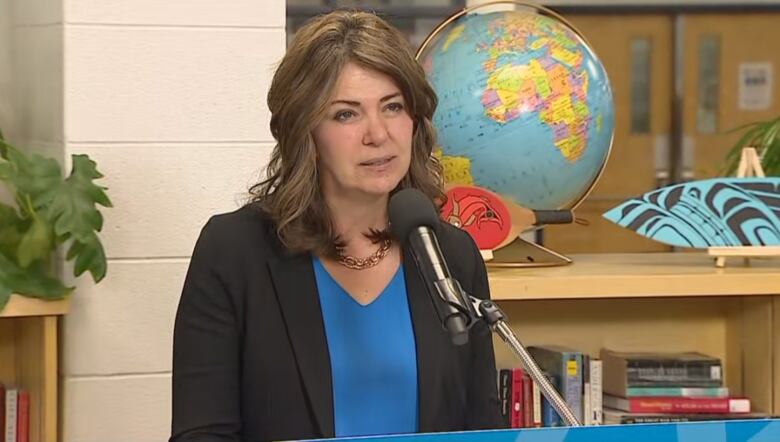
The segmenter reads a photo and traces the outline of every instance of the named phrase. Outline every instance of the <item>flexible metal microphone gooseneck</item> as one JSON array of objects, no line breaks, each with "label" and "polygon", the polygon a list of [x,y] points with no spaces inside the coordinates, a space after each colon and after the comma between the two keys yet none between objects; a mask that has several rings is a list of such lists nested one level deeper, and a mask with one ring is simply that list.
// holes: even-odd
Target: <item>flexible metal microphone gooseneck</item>
[{"label": "flexible metal microphone gooseneck", "polygon": [[442,224],[430,199],[417,189],[403,189],[392,196],[389,205],[390,226],[393,233],[404,245],[410,247],[420,274],[423,279],[440,322],[448,330],[455,345],[462,345],[468,342],[469,330],[478,319],[485,320],[491,330],[498,334],[520,360],[527,373],[539,386],[541,391],[568,426],[580,426],[578,419],[549,381],[542,371],[505,321],[506,316],[496,304],[489,300],[479,299],[466,294],[457,280],[452,277],[440,249],[436,234]]}]

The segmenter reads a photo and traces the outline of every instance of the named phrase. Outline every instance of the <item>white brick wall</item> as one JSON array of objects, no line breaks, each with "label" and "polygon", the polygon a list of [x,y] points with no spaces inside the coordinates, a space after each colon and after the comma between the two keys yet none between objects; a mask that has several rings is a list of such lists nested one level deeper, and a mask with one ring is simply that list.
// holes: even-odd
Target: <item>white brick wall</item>
[{"label": "white brick wall", "polygon": [[63,402],[63,438],[65,442],[119,441],[162,441],[168,437],[170,425],[170,379],[173,318],[192,247],[203,224],[213,214],[238,208],[249,185],[256,180],[266,163],[271,144],[265,98],[275,63],[283,56],[285,40],[284,0],[197,1],[177,0],[64,0],[64,124],[65,154],[86,153],[97,162],[115,207],[104,211],[105,227],[101,236],[109,259],[108,277],[97,286],[87,277],[79,278],[71,309],[64,321],[62,366]]},{"label": "white brick wall", "polygon": [[0,0],[0,128],[7,137],[15,123],[12,100],[12,42],[11,37],[13,34],[12,10],[10,0]]},{"label": "white brick wall", "polygon": [[62,440],[67,442],[78,441],[96,441],[109,442],[118,441],[163,442],[167,440],[167,429],[170,424],[170,404],[169,395],[165,393],[170,390],[170,372],[127,376],[105,376],[69,378],[62,385],[63,396],[62,416],[67,426],[66,434]]},{"label": "white brick wall", "polygon": [[107,25],[68,25],[66,35],[67,58],[66,65],[67,91],[66,133],[70,142],[202,142],[240,141],[259,142],[272,140],[267,123],[269,118],[265,100],[273,65],[283,54],[285,35],[279,29],[267,28],[174,27]]},{"label": "white brick wall", "polygon": [[105,226],[101,236],[109,259],[185,257],[191,253],[197,235],[211,214],[232,210],[245,198],[247,188],[258,179],[264,168],[273,145],[269,143],[218,143],[196,144],[191,143],[83,144],[69,143],[71,151],[87,154],[98,163],[100,170],[106,177],[101,181],[108,189],[115,207],[105,211]]}]

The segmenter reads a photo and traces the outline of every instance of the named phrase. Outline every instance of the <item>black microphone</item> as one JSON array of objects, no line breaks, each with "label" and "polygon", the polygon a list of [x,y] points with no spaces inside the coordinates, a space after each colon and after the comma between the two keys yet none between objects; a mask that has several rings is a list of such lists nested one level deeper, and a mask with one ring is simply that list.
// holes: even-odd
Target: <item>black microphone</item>
[{"label": "black microphone", "polygon": [[392,196],[389,203],[389,211],[390,229],[401,242],[410,246],[417,267],[424,281],[435,310],[443,326],[448,330],[455,345],[462,345],[468,343],[468,331],[475,322],[477,316],[471,303],[458,282],[450,274],[448,267],[440,249],[436,233],[440,227],[441,223],[431,200],[419,190],[408,188],[399,191]]}]

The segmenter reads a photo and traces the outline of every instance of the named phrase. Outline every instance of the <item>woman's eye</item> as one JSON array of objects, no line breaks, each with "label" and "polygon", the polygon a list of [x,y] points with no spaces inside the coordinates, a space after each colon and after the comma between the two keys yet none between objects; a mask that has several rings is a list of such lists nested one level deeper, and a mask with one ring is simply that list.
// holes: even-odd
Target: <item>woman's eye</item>
[{"label": "woman's eye", "polygon": [[387,105],[387,109],[393,112],[399,112],[403,110],[405,106],[401,103],[395,102],[396,103],[391,103]]},{"label": "woman's eye", "polygon": [[341,111],[336,114],[335,116],[335,120],[340,121],[345,121],[355,116],[355,113],[349,110],[344,110],[346,111]]}]

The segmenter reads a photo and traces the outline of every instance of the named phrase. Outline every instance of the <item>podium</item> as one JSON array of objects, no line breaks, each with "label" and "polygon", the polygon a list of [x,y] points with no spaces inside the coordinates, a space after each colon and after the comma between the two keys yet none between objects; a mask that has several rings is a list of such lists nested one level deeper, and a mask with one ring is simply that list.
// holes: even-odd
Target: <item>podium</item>
[{"label": "podium", "polygon": [[327,441],[341,441],[358,440],[368,442],[386,441],[391,442],[776,442],[780,441],[780,419],[740,420],[626,425],[541,428],[441,433],[332,439]]}]

